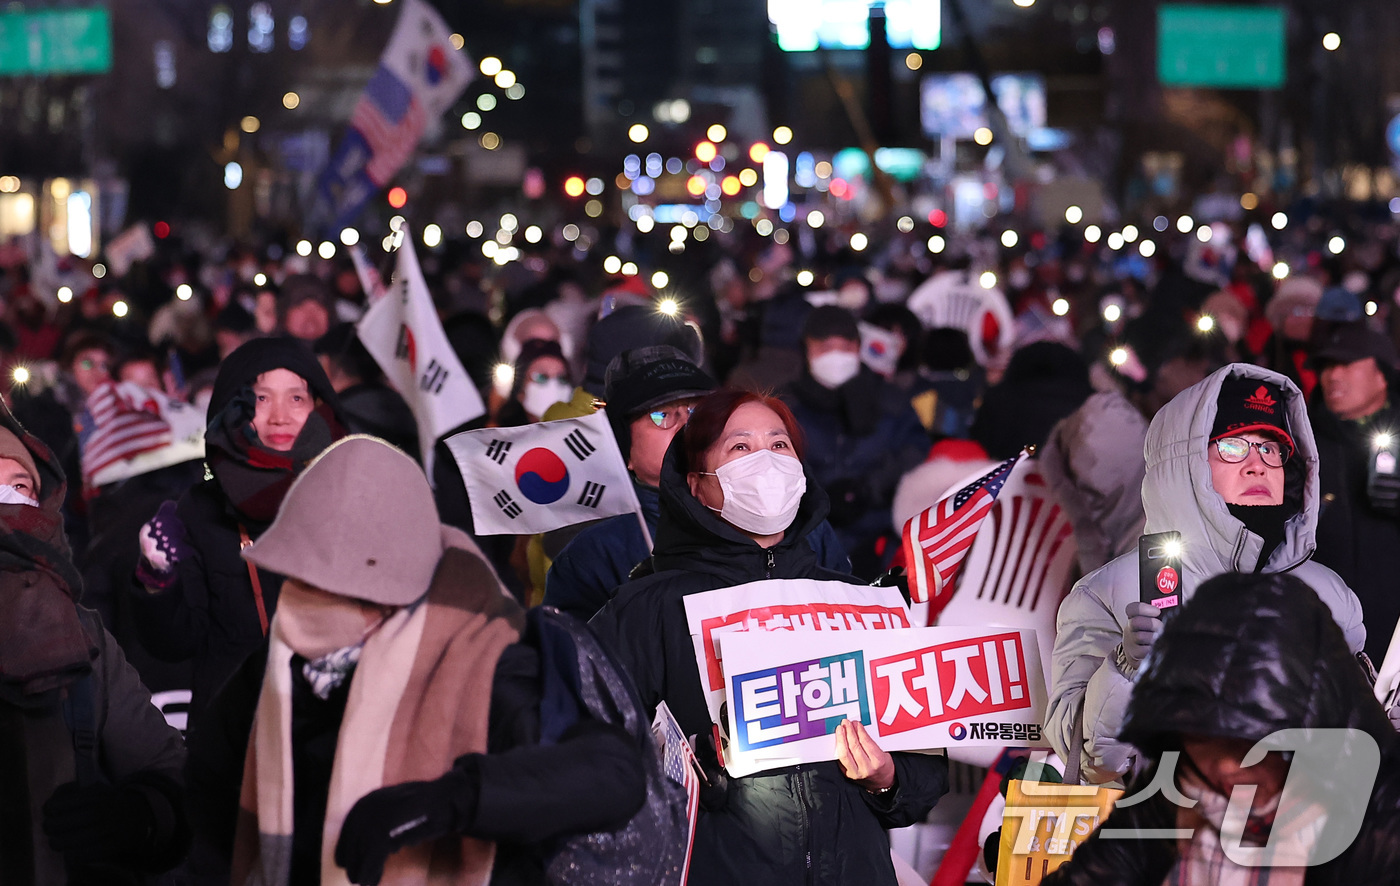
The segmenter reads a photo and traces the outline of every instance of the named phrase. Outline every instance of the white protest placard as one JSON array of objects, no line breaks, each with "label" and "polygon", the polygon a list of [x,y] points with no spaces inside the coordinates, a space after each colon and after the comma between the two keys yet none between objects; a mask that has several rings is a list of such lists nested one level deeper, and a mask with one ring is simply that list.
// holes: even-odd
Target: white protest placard
[{"label": "white protest placard", "polygon": [[723,665],[728,701],[726,768],[735,777],[777,767],[836,759],[834,732],[842,719],[859,720],[884,751],[921,751],[958,745],[1042,747],[1046,691],[1035,631],[953,626],[885,631],[730,635],[725,637]]},{"label": "white protest placard", "polygon": [[771,579],[684,597],[690,632],[712,721],[718,724],[725,695],[721,639],[739,632],[840,632],[908,628],[913,626],[904,599],[896,588],[848,584],[844,582],[803,579]]}]

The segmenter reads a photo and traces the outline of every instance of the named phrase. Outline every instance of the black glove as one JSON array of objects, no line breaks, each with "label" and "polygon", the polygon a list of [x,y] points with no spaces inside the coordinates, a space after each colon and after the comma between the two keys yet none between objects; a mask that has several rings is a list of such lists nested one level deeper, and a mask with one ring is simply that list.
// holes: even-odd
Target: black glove
[{"label": "black glove", "polygon": [[122,787],[101,783],[84,786],[71,782],[58,786],[42,808],[43,828],[52,849],[62,854],[69,865],[140,860],[149,850],[155,826],[154,814],[142,790],[133,786]]},{"label": "black glove", "polygon": [[445,775],[433,781],[409,782],[377,789],[356,802],[343,823],[334,856],[336,864],[345,869],[351,882],[365,886],[375,886],[380,882],[387,858],[404,847],[438,839],[455,833],[469,822],[474,814],[479,793],[479,776],[467,757]]}]

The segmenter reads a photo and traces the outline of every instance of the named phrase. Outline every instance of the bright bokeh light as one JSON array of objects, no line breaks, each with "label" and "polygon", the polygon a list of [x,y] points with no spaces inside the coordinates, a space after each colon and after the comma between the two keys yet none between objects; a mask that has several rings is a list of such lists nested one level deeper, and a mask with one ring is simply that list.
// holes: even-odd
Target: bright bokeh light
[{"label": "bright bokeh light", "polygon": [[442,240],[442,229],[436,224],[430,224],[424,227],[422,234],[422,238],[425,246],[429,248],[435,248],[441,244]]},{"label": "bright bokeh light", "polygon": [[815,278],[814,274],[809,270],[802,270],[797,273],[796,278],[796,282],[801,286],[810,286],[813,282]]},{"label": "bright bokeh light", "polygon": [[1343,237],[1339,236],[1332,236],[1328,242],[1328,249],[1331,254],[1336,255],[1340,254],[1345,248],[1346,243]]},{"label": "bright bokeh light", "polygon": [[1125,243],[1135,243],[1139,236],[1139,231],[1136,226],[1129,224],[1122,229],[1122,235]]},{"label": "bright bokeh light", "polygon": [[261,287],[266,285],[268,279],[266,274],[262,272],[259,272],[254,275],[253,281],[255,285]]},{"label": "bright bokeh light", "polygon": [[1109,323],[1115,323],[1121,319],[1122,313],[1121,306],[1111,303],[1104,306],[1102,310],[1102,315],[1105,321]]},{"label": "bright bokeh light", "polygon": [[1001,235],[1000,241],[1005,248],[1014,248],[1019,241],[1019,236],[1014,230],[1006,229]]},{"label": "bright bokeh light", "polygon": [[1215,319],[1210,314],[1203,314],[1198,319],[1196,323],[1197,330],[1202,333],[1209,333],[1215,329]]},{"label": "bright bokeh light", "polygon": [[1084,232],[1085,241],[1092,244],[1098,243],[1102,236],[1102,230],[1096,225],[1089,225]]},{"label": "bright bokeh light", "polygon": [[13,369],[12,376],[15,383],[22,385],[27,383],[31,377],[30,371],[25,366],[17,366]]},{"label": "bright bokeh light", "polygon": [[1183,234],[1190,233],[1193,229],[1195,225],[1194,219],[1188,215],[1183,215],[1178,218],[1176,226],[1178,232]]},{"label": "bright bokeh light", "polygon": [[1106,241],[1109,248],[1116,251],[1122,249],[1125,244],[1122,234],[1118,232],[1114,232],[1109,234]]},{"label": "bright bokeh light", "polygon": [[1083,211],[1078,205],[1072,205],[1066,208],[1064,216],[1066,221],[1070,224],[1078,224],[1083,218]]},{"label": "bright bokeh light", "polygon": [[1289,266],[1284,262],[1280,261],[1275,264],[1272,269],[1272,276],[1277,280],[1281,280],[1285,279],[1289,276],[1290,270]]},{"label": "bright bokeh light", "polygon": [[406,205],[407,199],[407,194],[404,188],[396,186],[390,189],[387,195],[387,201],[390,206],[395,209],[401,209]]},{"label": "bright bokeh light", "polygon": [[479,69],[484,76],[490,77],[494,77],[503,70],[503,64],[499,58],[489,56],[482,59],[479,64]]},{"label": "bright bokeh light", "polygon": [[818,210],[811,210],[806,217],[807,224],[814,229],[822,227],[825,222],[824,214]]},{"label": "bright bokeh light", "polygon": [[987,127],[978,127],[973,134],[973,139],[978,145],[985,146],[990,145],[993,140],[993,134],[991,129]]},{"label": "bright bokeh light", "polygon": [[1288,225],[1288,218],[1285,212],[1280,211],[1273,214],[1271,221],[1272,227],[1277,230],[1282,230]]},{"label": "bright bokeh light", "polygon": [[509,88],[517,83],[517,78],[513,71],[503,69],[494,76],[494,81],[497,87],[504,90]]},{"label": "bright bokeh light", "polygon": [[622,261],[617,255],[609,255],[604,260],[603,265],[603,269],[607,274],[614,275],[620,272],[622,265]]},{"label": "bright bokeh light", "polygon": [[706,132],[707,137],[711,142],[720,143],[726,139],[728,133],[726,127],[717,123],[709,126]]},{"label": "bright bokeh light", "polygon": [[[674,298],[664,298],[657,302],[657,311],[662,314],[669,317],[675,317],[679,315],[680,311],[679,303]],[[669,279],[664,272],[658,271],[653,276],[653,284],[658,288],[665,286]],[[662,282],[658,284],[655,282],[658,277],[662,278]]]},{"label": "bright bokeh light", "polygon": [[578,176],[569,176],[564,183],[564,191],[567,196],[575,198],[582,196],[585,190],[585,184],[584,179]]},{"label": "bright bokeh light", "polygon": [[687,192],[693,196],[698,197],[704,194],[708,186],[704,178],[695,174],[687,180],[686,187]]},{"label": "bright bokeh light", "polygon": [[912,71],[917,71],[923,66],[923,60],[921,54],[917,52],[909,52],[905,58],[905,64],[908,69]]},{"label": "bright bokeh light", "polygon": [[946,241],[944,237],[940,235],[932,235],[927,242],[927,247],[931,254],[940,254],[946,249]]},{"label": "bright bokeh light", "polygon": [[1109,356],[1109,362],[1115,366],[1120,367],[1127,363],[1128,355],[1126,348],[1118,347],[1111,350]]},{"label": "bright bokeh light", "polygon": [[62,286],[58,288],[56,295],[57,299],[60,303],[66,304],[71,302],[73,298],[73,290],[67,286]]},{"label": "bright bokeh light", "polygon": [[751,161],[755,163],[761,163],[771,150],[767,144],[763,142],[755,142],[750,148],[748,154]]},{"label": "bright bokeh light", "polygon": [[1145,258],[1150,258],[1156,253],[1156,244],[1151,240],[1144,240],[1139,245],[1139,253]]},{"label": "bright bokeh light", "polygon": [[298,255],[305,257],[310,256],[313,250],[313,244],[308,240],[303,239],[297,242],[295,249]]},{"label": "bright bokeh light", "polygon": [[1341,38],[1336,32],[1329,32],[1323,36],[1322,41],[1323,48],[1328,51],[1335,51],[1341,47]]},{"label": "bright bokeh light", "polygon": [[347,227],[340,232],[339,238],[342,244],[348,247],[352,247],[358,244],[360,237],[359,233],[355,228]]},{"label": "bright bokeh light", "polygon": [[1196,231],[1196,236],[1199,241],[1203,243],[1209,243],[1213,236],[1213,229],[1208,225],[1200,225]]},{"label": "bright bokeh light", "polygon": [[[651,275],[651,285],[657,289],[664,289],[669,283],[669,275],[664,271],[658,270]],[[665,302],[674,300],[664,300],[657,305],[659,311],[666,314]]]},{"label": "bright bokeh light", "polygon": [[718,153],[715,144],[709,141],[702,141],[696,146],[695,153],[696,159],[703,163],[707,164],[713,161]]},{"label": "bright bokeh light", "polygon": [[240,127],[243,132],[251,134],[257,132],[260,127],[260,120],[255,116],[248,115],[242,118],[240,122]]},{"label": "bright bokeh light", "polygon": [[1365,304],[1365,312],[1367,316],[1374,316],[1378,310],[1378,306],[1377,302],[1368,300]]},{"label": "bright bokeh light", "polygon": [[997,275],[992,271],[988,270],[983,272],[979,277],[979,282],[982,288],[990,290],[996,287],[997,283]]},{"label": "bright bokeh light", "polygon": [[863,233],[857,232],[851,236],[850,243],[851,249],[858,252],[863,251],[868,247],[868,237]]},{"label": "bright bokeh light", "polygon": [[175,293],[178,300],[187,301],[191,299],[193,294],[193,288],[187,283],[182,283],[177,286]]},{"label": "bright bokeh light", "polygon": [[1064,298],[1056,298],[1051,305],[1051,309],[1054,314],[1061,317],[1066,316],[1070,310],[1070,304],[1068,300]]},{"label": "bright bokeh light", "polygon": [[649,135],[648,127],[641,123],[636,123],[629,127],[628,136],[631,141],[639,144],[645,142]]},{"label": "bright bokeh light", "polygon": [[318,246],[317,253],[321,259],[329,260],[335,256],[335,245],[329,241],[322,241]]},{"label": "bright bokeh light", "polygon": [[731,175],[724,178],[721,182],[721,191],[726,196],[736,196],[743,187],[738,176]]},{"label": "bright bokeh light", "polygon": [[536,225],[529,225],[524,232],[524,237],[527,242],[533,244],[538,243],[542,240],[543,234],[542,228]]},{"label": "bright bokeh light", "polygon": [[128,304],[122,300],[117,300],[112,307],[112,312],[114,316],[120,319],[126,317],[130,311]]},{"label": "bright bokeh light", "polygon": [[773,138],[774,142],[780,145],[785,145],[791,142],[793,135],[793,131],[788,126],[778,126],[773,132]]},{"label": "bright bokeh light", "polygon": [[282,101],[285,108],[289,110],[294,110],[300,105],[300,98],[298,94],[292,90],[284,94]]}]

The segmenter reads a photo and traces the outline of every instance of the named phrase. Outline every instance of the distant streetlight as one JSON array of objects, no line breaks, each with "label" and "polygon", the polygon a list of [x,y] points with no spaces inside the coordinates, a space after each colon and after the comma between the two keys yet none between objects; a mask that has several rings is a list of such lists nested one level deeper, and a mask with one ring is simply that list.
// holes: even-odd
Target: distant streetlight
[{"label": "distant streetlight", "polygon": [[1341,39],[1338,33],[1330,32],[1323,36],[1322,41],[1323,48],[1328,51],[1335,51],[1339,49],[1341,45]]}]

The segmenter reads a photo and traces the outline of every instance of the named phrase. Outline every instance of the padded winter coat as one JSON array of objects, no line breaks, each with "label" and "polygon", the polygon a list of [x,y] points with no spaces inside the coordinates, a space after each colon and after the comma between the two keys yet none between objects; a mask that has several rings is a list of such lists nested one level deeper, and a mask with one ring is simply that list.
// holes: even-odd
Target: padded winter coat
[{"label": "padded winter coat", "polygon": [[[1231,373],[1280,384],[1287,398],[1287,421],[1298,449],[1285,466],[1285,503],[1295,502],[1300,510],[1286,523],[1284,539],[1260,570],[1266,573],[1289,572],[1304,581],[1326,603],[1353,653],[1363,650],[1366,635],[1359,600],[1334,572],[1310,560],[1314,550],[1319,497],[1318,458],[1304,403],[1298,388],[1279,374],[1251,365],[1233,363],[1179,394],[1153,417],[1145,443],[1146,473],[1142,491],[1147,533],[1178,531],[1183,539],[1182,595],[1187,600],[1206,579],[1227,571],[1254,572],[1265,541],[1230,513],[1222,497],[1213,489],[1207,449],[1221,383]],[[1138,557],[1135,551],[1119,557],[1078,581],[1058,612],[1046,730],[1055,750],[1068,760],[1070,752],[1081,753],[1083,778],[1092,783],[1116,782],[1128,768],[1134,751],[1117,740],[1132,685],[1116,666],[1114,649],[1122,640],[1127,605],[1140,599]],[[1083,712],[1083,747],[1071,749],[1075,718]]]},{"label": "padded winter coat", "polygon": [[[896,790],[878,798],[844,777],[836,761],[801,765],[729,779],[715,768],[698,820],[689,875],[690,886],[729,884],[894,886],[896,881],[884,830],[921,822],[947,788],[947,763],[945,757],[895,752]],[[688,595],[772,578],[810,578],[843,582],[848,576],[822,569],[807,537],[826,515],[828,500],[811,476],[797,516],[782,541],[767,550],[718,517],[691,495],[678,465],[682,439],[679,435],[664,459],[661,481],[661,512],[653,560],[654,574],[627,583],[591,623],[633,679],[648,712],[665,700],[685,734],[703,738],[712,732],[682,599]]]},{"label": "padded winter coat", "polygon": [[[1179,749],[1182,733],[1239,738],[1254,742],[1285,728],[1351,729],[1361,733],[1322,761],[1312,757],[1308,771],[1288,774],[1316,787],[1305,799],[1323,798],[1322,807],[1337,813],[1355,770],[1365,771],[1358,751],[1373,740],[1382,755],[1359,834],[1336,859],[1307,870],[1305,886],[1395,883],[1400,874],[1400,743],[1325,605],[1300,581],[1278,573],[1254,576],[1225,576],[1206,585],[1169,623],[1145,663],[1129,703],[1122,738],[1141,748],[1151,765],[1129,785],[1127,797],[1140,793],[1158,772],[1164,751]],[[1047,886],[1074,884],[1159,886],[1179,857],[1176,839],[1101,839],[1107,829],[1177,828],[1177,807],[1160,792],[1140,803],[1118,806],[1064,867],[1042,881]],[[1295,766],[1308,757],[1304,754],[1293,757]]]}]

